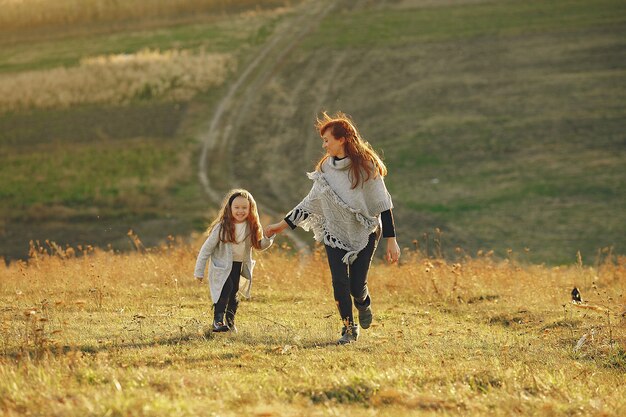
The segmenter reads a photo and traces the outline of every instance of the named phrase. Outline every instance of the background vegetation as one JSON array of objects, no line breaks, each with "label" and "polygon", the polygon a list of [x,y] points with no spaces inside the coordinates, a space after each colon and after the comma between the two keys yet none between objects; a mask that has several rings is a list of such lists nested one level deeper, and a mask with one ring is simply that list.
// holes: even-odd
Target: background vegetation
[{"label": "background vegetation", "polygon": [[200,14],[224,14],[242,11],[256,10],[284,5],[290,2],[278,0],[134,0],[117,1],[96,0],[0,0],[0,6],[3,10],[0,20],[0,26],[5,33],[20,30],[29,30],[45,28],[57,28],[67,26],[79,26],[83,25],[96,26],[100,24],[112,25],[142,22],[153,20],[161,20],[160,24],[177,19],[193,18]]},{"label": "background vegetation", "polygon": [[[427,0],[302,2],[268,1],[264,2],[183,0],[172,2],[109,2],[89,0],[78,11],[73,1],[3,1],[0,47],[0,255],[8,259],[26,256],[30,239],[128,248],[125,235],[130,228],[140,231],[147,245],[156,244],[170,234],[183,236],[208,224],[213,206],[196,179],[200,140],[223,98],[246,70],[251,74],[225,113],[219,145],[208,156],[209,177],[218,194],[235,185],[250,188],[264,206],[281,215],[295,205],[310,187],[304,172],[311,169],[321,150],[311,122],[321,110],[350,112],[366,138],[383,153],[391,172],[386,182],[393,195],[401,246],[411,246],[440,230],[448,257],[457,246],[472,254],[493,249],[502,258],[511,250],[533,263],[570,264],[578,251],[591,263],[605,247],[624,253],[625,138],[624,131],[626,9],[618,0],[498,1],[456,0],[436,2]],[[267,54],[260,64],[252,65],[262,52]],[[298,33],[288,28],[306,27]]]},{"label": "background vegetation", "polygon": [[[142,12],[145,2],[123,3],[94,1],[85,3],[83,12],[100,7],[109,8],[109,13],[129,13],[128,17],[113,24],[95,24],[105,18],[80,18],[70,26],[60,20],[46,24],[28,18],[36,9],[24,7],[27,2],[12,2],[5,11],[15,10],[15,26],[2,26],[0,41],[0,132],[0,256],[10,259],[27,256],[29,240],[106,245],[127,249],[126,233],[131,228],[145,233],[146,244],[155,245],[169,234],[184,235],[205,225],[208,202],[204,198],[196,178],[197,131],[209,116],[215,101],[223,93],[224,83],[255,48],[264,42],[275,22],[285,13],[284,2],[264,2],[260,5],[189,1],[184,2],[194,13],[171,13],[166,20],[151,19],[157,15]],[[39,12],[51,19],[58,10],[72,6],[72,2],[41,2]],[[163,11],[176,2],[163,2]]]},{"label": "background vegetation", "polygon": [[449,249],[459,246],[473,251],[494,249],[502,257],[508,248],[519,251],[529,248],[532,262],[573,263],[577,249],[590,259],[599,248],[612,245],[621,253],[624,249],[625,143],[624,114],[625,48],[626,12],[618,1],[564,1],[484,2],[436,2],[406,1],[356,6],[343,3],[281,63],[281,72],[265,84],[264,93],[250,98],[238,134],[232,132],[230,138],[242,144],[255,137],[252,150],[257,156],[237,172],[249,189],[262,190],[279,209],[289,210],[310,187],[305,176],[291,174],[312,166],[319,155],[319,142],[310,126],[319,109],[348,111],[375,148],[382,150],[391,171],[387,181],[395,202],[399,235],[405,245],[439,226]]}]

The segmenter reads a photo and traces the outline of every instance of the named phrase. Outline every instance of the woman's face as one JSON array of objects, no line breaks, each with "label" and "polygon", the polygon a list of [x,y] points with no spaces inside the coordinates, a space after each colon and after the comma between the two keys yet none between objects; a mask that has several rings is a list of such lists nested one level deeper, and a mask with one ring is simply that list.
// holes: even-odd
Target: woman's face
[{"label": "woman's face", "polygon": [[237,196],[233,201],[231,205],[231,212],[232,216],[236,223],[241,223],[247,220],[250,210],[250,204],[247,198],[241,196]]},{"label": "woman's face", "polygon": [[322,146],[330,156],[342,158],[346,156],[345,153],[345,138],[341,138],[337,139],[333,136],[330,128],[325,131],[326,132],[322,135],[322,139],[323,143]]}]

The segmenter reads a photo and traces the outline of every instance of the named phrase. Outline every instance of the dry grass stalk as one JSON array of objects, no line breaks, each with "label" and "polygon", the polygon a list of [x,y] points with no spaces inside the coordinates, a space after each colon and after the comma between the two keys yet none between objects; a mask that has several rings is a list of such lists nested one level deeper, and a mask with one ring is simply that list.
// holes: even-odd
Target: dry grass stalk
[{"label": "dry grass stalk", "polygon": [[[458,415],[479,414],[568,415],[544,410],[576,410],[580,414],[617,415],[624,403],[624,371],[626,367],[626,323],[621,317],[609,324],[602,311],[573,309],[569,300],[571,287],[578,284],[591,303],[619,312],[626,283],[626,257],[588,273],[597,273],[596,286],[611,299],[601,299],[582,284],[578,265],[555,268],[518,264],[483,256],[454,263],[439,259],[425,259],[422,254],[405,250],[402,264],[390,266],[375,259],[369,279],[375,310],[375,321],[354,346],[339,348],[331,344],[340,329],[324,252],[320,247],[303,259],[277,247],[257,254],[252,300],[243,300],[238,315],[239,334],[217,337],[206,331],[211,315],[207,289],[192,278],[194,261],[203,238],[199,236],[191,246],[171,237],[162,247],[122,253],[90,247],[63,248],[51,242],[45,246],[33,245],[30,259],[0,268],[0,321],[1,325],[0,390],[6,400],[2,405],[10,414],[50,412],[50,398],[59,398],[54,411],[59,415],[109,414],[116,410],[123,415],[139,414],[148,403],[155,411],[153,415],[204,415],[218,409],[226,415],[276,411],[276,415],[323,415],[331,407],[336,415],[362,415],[363,406],[378,415],[411,416],[417,410]],[[177,402],[186,404],[189,413],[177,414]],[[139,238],[132,232],[133,244],[140,245]],[[264,374],[261,386],[257,375]]]},{"label": "dry grass stalk", "polygon": [[134,100],[145,100],[152,99],[174,101],[183,101],[191,98],[200,91],[222,84],[235,67],[235,60],[228,54],[191,53],[177,50],[161,51],[145,49],[135,54],[119,54],[86,58],[76,67],[24,72],[16,74],[4,74],[0,76],[0,112],[13,111],[32,108],[56,108],[88,103],[109,104],[119,104],[128,103]]}]

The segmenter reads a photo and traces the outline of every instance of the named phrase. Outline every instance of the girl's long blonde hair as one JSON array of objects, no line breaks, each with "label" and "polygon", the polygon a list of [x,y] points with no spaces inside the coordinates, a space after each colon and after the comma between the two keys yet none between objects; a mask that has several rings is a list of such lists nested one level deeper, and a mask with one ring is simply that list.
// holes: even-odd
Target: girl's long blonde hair
[{"label": "girl's long blonde hair", "polygon": [[[316,127],[321,137],[329,128],[335,139],[345,138],[345,143],[344,147],[346,156],[350,158],[351,164],[349,173],[353,189],[364,182],[377,175],[383,176],[387,176],[387,168],[380,157],[368,142],[363,140],[349,116],[339,111],[331,117],[324,111],[321,117],[316,120]],[[323,164],[330,155],[325,154],[316,165],[316,170],[321,172]]]},{"label": "girl's long blonde hair", "polygon": [[253,247],[257,249],[261,249],[262,229],[259,217],[256,203],[251,193],[244,189],[233,189],[227,193],[219,213],[217,217],[208,228],[208,234],[219,224],[221,224],[220,237],[220,241],[226,243],[236,243],[235,230],[235,223],[232,214],[231,206],[235,198],[240,197],[246,198],[250,204],[249,214],[246,220],[248,225],[249,235]]}]

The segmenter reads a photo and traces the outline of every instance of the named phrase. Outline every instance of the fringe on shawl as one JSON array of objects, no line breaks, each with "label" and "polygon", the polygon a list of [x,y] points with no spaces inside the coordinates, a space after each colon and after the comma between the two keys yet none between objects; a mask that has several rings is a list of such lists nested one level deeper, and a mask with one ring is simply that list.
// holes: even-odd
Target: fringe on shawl
[{"label": "fringe on shawl", "polygon": [[315,171],[307,174],[309,178],[315,181],[319,186],[321,192],[326,192],[333,200],[337,204],[344,209],[354,214],[358,222],[368,229],[373,227],[378,224],[377,220],[364,216],[359,210],[355,210],[343,201],[330,186],[327,181],[320,172]]},{"label": "fringe on shawl", "polygon": [[[306,207],[309,199],[307,198],[293,210],[293,213],[289,220],[306,230],[313,230],[315,240],[331,247],[346,250],[346,254],[341,260],[346,264],[352,264],[356,259],[359,253],[367,244],[367,238],[356,250],[350,247],[344,242],[335,236],[327,229],[324,215],[314,213]],[[354,215],[356,220],[368,231],[373,231],[378,224],[377,220],[365,216],[359,211],[354,209],[345,203],[334,191],[320,173],[316,172],[308,173],[308,177],[315,181],[314,187],[318,187],[318,192],[329,197],[338,206]]]}]

